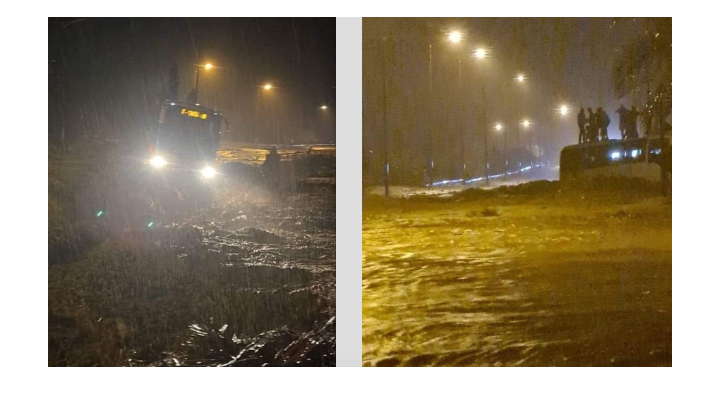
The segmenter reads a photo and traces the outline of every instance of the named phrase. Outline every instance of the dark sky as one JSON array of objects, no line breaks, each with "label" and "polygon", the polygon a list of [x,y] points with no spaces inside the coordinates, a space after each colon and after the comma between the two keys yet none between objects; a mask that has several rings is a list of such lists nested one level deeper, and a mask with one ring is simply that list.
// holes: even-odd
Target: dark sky
[{"label": "dark sky", "polygon": [[[609,130],[610,137],[619,138],[617,109],[621,103],[628,106],[637,98],[626,97],[621,100],[614,94],[612,83],[613,53],[646,29],[646,20],[627,18],[399,18],[381,19],[365,18],[363,22],[363,83],[364,117],[363,152],[365,176],[380,178],[382,171],[384,138],[382,81],[386,73],[387,122],[392,133],[389,137],[392,175],[397,177],[408,171],[411,177],[426,166],[429,148],[428,112],[434,112],[433,148],[437,178],[461,177],[464,161],[468,176],[483,176],[483,123],[488,123],[491,167],[503,161],[504,141],[502,134],[495,134],[495,122],[501,122],[507,132],[509,151],[515,149],[519,133],[521,149],[528,150],[532,138],[533,154],[543,153],[546,160],[556,159],[560,148],[577,142],[576,113],[580,107],[603,107],[612,120]],[[429,44],[432,44],[432,60],[433,106],[429,108]],[[466,34],[461,43],[454,45],[445,39],[450,30],[458,30]],[[478,60],[469,55],[477,46],[490,50],[489,58]],[[531,136],[526,135],[518,124],[525,117],[534,123]],[[575,111],[562,118],[555,109],[565,103]],[[520,84],[514,79],[521,72],[528,79]],[[487,108],[483,111],[483,92]],[[382,60],[386,69],[382,73]]]},{"label": "dark sky", "polygon": [[[82,135],[95,134],[109,138],[124,139],[145,128],[156,119],[156,101],[166,94],[171,66],[177,63],[179,71],[179,99],[183,101],[193,86],[195,65],[210,62],[218,68],[200,74],[199,101],[202,105],[219,110],[229,119],[232,137],[237,140],[273,143],[327,142],[335,139],[335,18],[284,18],[270,19],[214,18],[49,18],[49,136],[52,143],[59,141],[64,127],[66,139],[72,140]],[[277,88],[267,93],[259,88],[268,81]],[[321,104],[329,105],[329,111],[319,111]]]}]

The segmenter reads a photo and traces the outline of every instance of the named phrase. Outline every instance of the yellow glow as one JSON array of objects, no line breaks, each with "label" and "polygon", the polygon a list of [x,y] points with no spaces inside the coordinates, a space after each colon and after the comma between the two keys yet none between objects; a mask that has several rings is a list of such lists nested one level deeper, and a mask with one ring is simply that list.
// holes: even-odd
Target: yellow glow
[{"label": "yellow glow", "polygon": [[519,82],[523,82],[525,79],[524,75],[521,74],[516,78]]},{"label": "yellow glow", "polygon": [[163,157],[159,156],[155,156],[150,160],[150,164],[155,167],[158,168],[160,168],[166,165],[167,163],[166,161]]},{"label": "yellow glow", "polygon": [[559,110],[562,115],[566,115],[567,114],[569,110],[567,106],[566,105],[562,105]]},{"label": "yellow glow", "polygon": [[481,59],[486,57],[487,51],[484,49],[480,48],[475,50],[475,57]]},{"label": "yellow glow", "polygon": [[270,84],[265,84],[263,87],[264,90],[271,90],[273,86]]},{"label": "yellow glow", "polygon": [[496,129],[496,130],[500,131],[502,128],[502,126],[499,122],[498,125],[497,123],[495,127]]},{"label": "yellow glow", "polygon": [[204,64],[206,65],[204,66],[206,70],[209,70],[213,68],[213,65],[210,63],[206,63],[208,64]]},{"label": "yellow glow", "polygon": [[531,123],[529,120],[524,120],[522,124],[523,124],[523,126],[527,128],[528,127],[532,124]]},{"label": "yellow glow", "polygon": [[456,31],[454,31],[449,34],[448,38],[451,42],[456,43],[460,42],[462,37],[462,35],[460,32]]},{"label": "yellow glow", "polygon": [[325,105],[323,105],[320,107],[322,110],[326,110],[328,107]]}]

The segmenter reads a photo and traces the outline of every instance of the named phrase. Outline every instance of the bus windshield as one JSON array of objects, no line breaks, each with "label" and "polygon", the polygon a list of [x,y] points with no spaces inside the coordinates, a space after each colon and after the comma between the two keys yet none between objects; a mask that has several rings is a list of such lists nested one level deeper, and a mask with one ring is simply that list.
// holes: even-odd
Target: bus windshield
[{"label": "bus windshield", "polygon": [[226,131],[227,123],[223,117],[216,111],[195,105],[172,102],[167,102],[162,105],[160,114],[155,146],[157,151],[180,157],[184,157],[208,159],[213,159],[218,146],[219,136],[222,132]]}]

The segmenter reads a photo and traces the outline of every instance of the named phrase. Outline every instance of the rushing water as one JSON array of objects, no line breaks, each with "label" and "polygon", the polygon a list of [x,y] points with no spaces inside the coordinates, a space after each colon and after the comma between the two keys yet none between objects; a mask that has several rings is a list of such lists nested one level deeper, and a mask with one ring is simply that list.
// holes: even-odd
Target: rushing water
[{"label": "rushing water", "polygon": [[[363,235],[363,363],[369,366],[434,366],[457,365],[492,366],[578,366],[671,365],[671,253],[642,250],[603,250],[597,253],[566,253],[530,252],[501,240],[514,231],[486,230],[495,220],[476,230],[457,229],[468,225],[465,221],[455,225],[447,219],[409,220],[378,215],[365,221]],[[551,239],[539,241],[544,245],[557,243]]]}]

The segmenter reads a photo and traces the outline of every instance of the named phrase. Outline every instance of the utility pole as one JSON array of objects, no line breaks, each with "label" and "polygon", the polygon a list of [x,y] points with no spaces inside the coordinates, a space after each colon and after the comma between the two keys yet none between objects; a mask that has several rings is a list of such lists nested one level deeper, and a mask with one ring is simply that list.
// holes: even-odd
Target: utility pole
[{"label": "utility pole", "polygon": [[429,130],[429,145],[428,164],[427,162],[428,170],[428,186],[431,187],[433,186],[433,160],[434,162],[433,153],[433,130],[434,126],[433,117],[434,112],[433,105],[433,97],[432,74],[432,44],[429,44],[429,70],[428,68],[429,76],[429,106],[428,115],[429,122],[428,126]]},{"label": "utility pole", "polygon": [[388,150],[388,145],[389,139],[388,135],[387,114],[386,80],[386,69],[385,65],[386,51],[386,45],[387,37],[383,36],[382,55],[382,75],[383,81],[382,88],[383,110],[384,143],[384,175],[385,197],[389,198],[389,173]]},{"label": "utility pole", "polygon": [[487,108],[487,101],[485,89],[485,79],[482,74],[483,74],[481,69],[481,90],[483,102],[482,103],[483,108],[482,110],[483,114],[482,119],[483,117],[484,147],[485,171],[485,176],[486,186],[489,186],[489,176],[488,153],[488,131]]}]

